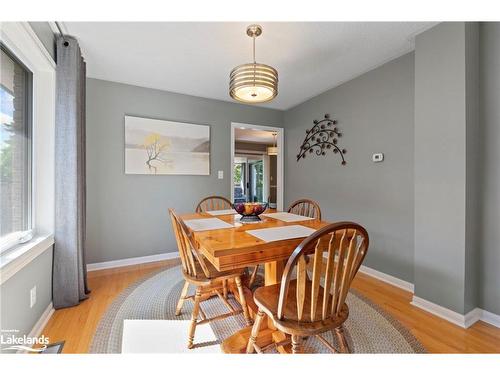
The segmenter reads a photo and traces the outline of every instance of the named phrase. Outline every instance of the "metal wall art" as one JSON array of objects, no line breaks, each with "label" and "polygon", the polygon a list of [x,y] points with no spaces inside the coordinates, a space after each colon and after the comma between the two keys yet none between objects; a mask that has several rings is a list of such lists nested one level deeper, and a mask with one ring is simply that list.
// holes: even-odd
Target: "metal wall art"
[{"label": "metal wall art", "polygon": [[341,164],[346,166],[346,161],[344,157],[346,153],[346,149],[340,149],[338,145],[338,140],[342,135],[336,127],[337,121],[330,119],[330,114],[325,114],[324,119],[320,120],[321,121],[315,120],[313,122],[314,126],[310,129],[306,129],[306,136],[297,156],[297,162],[301,159],[306,157],[306,155],[314,153],[319,156],[324,155],[331,149],[334,154],[339,154],[342,160]]}]

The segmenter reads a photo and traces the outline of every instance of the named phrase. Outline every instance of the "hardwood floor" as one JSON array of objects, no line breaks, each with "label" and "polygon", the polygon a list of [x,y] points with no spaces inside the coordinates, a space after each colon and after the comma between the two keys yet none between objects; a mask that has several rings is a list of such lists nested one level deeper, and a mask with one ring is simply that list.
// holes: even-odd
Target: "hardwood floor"
[{"label": "hardwood floor", "polygon": [[[430,353],[500,353],[500,329],[483,322],[478,322],[468,329],[464,329],[411,305],[412,294],[401,289],[392,286],[364,274],[358,273],[353,284],[354,288],[380,306],[398,320],[413,333]],[[64,353],[87,353],[95,331],[100,319],[114,299],[130,284],[167,265],[177,264],[177,259],[141,265],[89,272],[89,284],[92,291],[90,298],[75,307],[56,311],[44,329],[43,334],[53,342],[65,340]]]},{"label": "hardwood floor", "polygon": [[90,297],[77,306],[60,310],[56,310],[47,324],[42,333],[51,340],[49,342],[66,341],[62,353],[87,353],[91,344],[94,333],[101,318],[115,298],[129,285],[151,273],[165,266],[180,263],[177,259],[105,270],[93,271],[88,273],[88,281],[91,292]]},{"label": "hardwood floor", "polygon": [[429,353],[500,353],[500,328],[480,321],[467,329],[461,328],[445,320],[431,314],[410,304],[413,294],[373,278],[365,274],[358,273],[352,286],[362,294],[377,304],[390,314],[411,331],[414,336],[422,343]]}]

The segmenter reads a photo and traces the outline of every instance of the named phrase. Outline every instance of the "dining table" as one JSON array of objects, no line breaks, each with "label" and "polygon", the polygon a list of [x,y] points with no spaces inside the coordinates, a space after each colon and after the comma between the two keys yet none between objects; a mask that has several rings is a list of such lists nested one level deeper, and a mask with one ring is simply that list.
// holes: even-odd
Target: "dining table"
[{"label": "dining table", "polygon": [[[268,209],[260,217],[260,221],[244,223],[240,221],[241,215],[232,213],[214,216],[208,213],[190,213],[179,216],[185,221],[212,218],[216,217],[232,226],[226,228],[209,230],[193,230],[188,226],[189,233],[193,239],[198,251],[219,271],[225,271],[260,265],[264,265],[264,286],[280,283],[285,264],[290,256],[299,244],[303,241],[304,237],[270,241],[265,241],[248,232],[259,229],[274,228],[297,225],[317,230],[330,223],[321,220],[308,218],[301,221],[286,221],[264,215],[270,213],[276,213],[276,210]],[[221,348],[224,353],[245,353],[252,326],[248,326],[236,332],[221,343]],[[286,336],[274,328],[271,320],[265,320],[256,341],[260,347],[269,347],[286,340]],[[252,319],[257,313],[258,309],[253,299],[253,293],[248,284],[249,278],[244,276],[243,280],[245,297]],[[230,283],[229,287],[236,299],[238,299],[237,286]],[[289,347],[275,345],[277,350],[287,352]]]}]

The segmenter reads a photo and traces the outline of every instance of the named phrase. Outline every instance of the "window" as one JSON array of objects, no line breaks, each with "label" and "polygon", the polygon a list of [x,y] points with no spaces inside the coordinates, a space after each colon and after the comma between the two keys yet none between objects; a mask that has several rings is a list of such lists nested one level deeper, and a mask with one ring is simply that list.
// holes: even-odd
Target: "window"
[{"label": "window", "polygon": [[4,46],[0,45],[0,166],[0,252],[20,243],[28,241],[32,236],[32,148],[31,144],[32,122],[32,73],[11,53]]}]

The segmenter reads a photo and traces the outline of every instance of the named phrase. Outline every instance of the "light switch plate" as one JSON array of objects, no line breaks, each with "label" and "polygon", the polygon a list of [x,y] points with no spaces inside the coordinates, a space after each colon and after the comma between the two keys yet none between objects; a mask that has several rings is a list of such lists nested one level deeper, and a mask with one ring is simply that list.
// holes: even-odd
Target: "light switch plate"
[{"label": "light switch plate", "polygon": [[30,308],[32,308],[36,303],[36,284],[30,291]]},{"label": "light switch plate", "polygon": [[382,153],[376,153],[372,155],[372,158],[373,162],[382,162],[384,159],[384,154]]},{"label": "light switch plate", "polygon": [[223,179],[223,172],[224,171],[220,170],[218,172],[218,179]]}]

